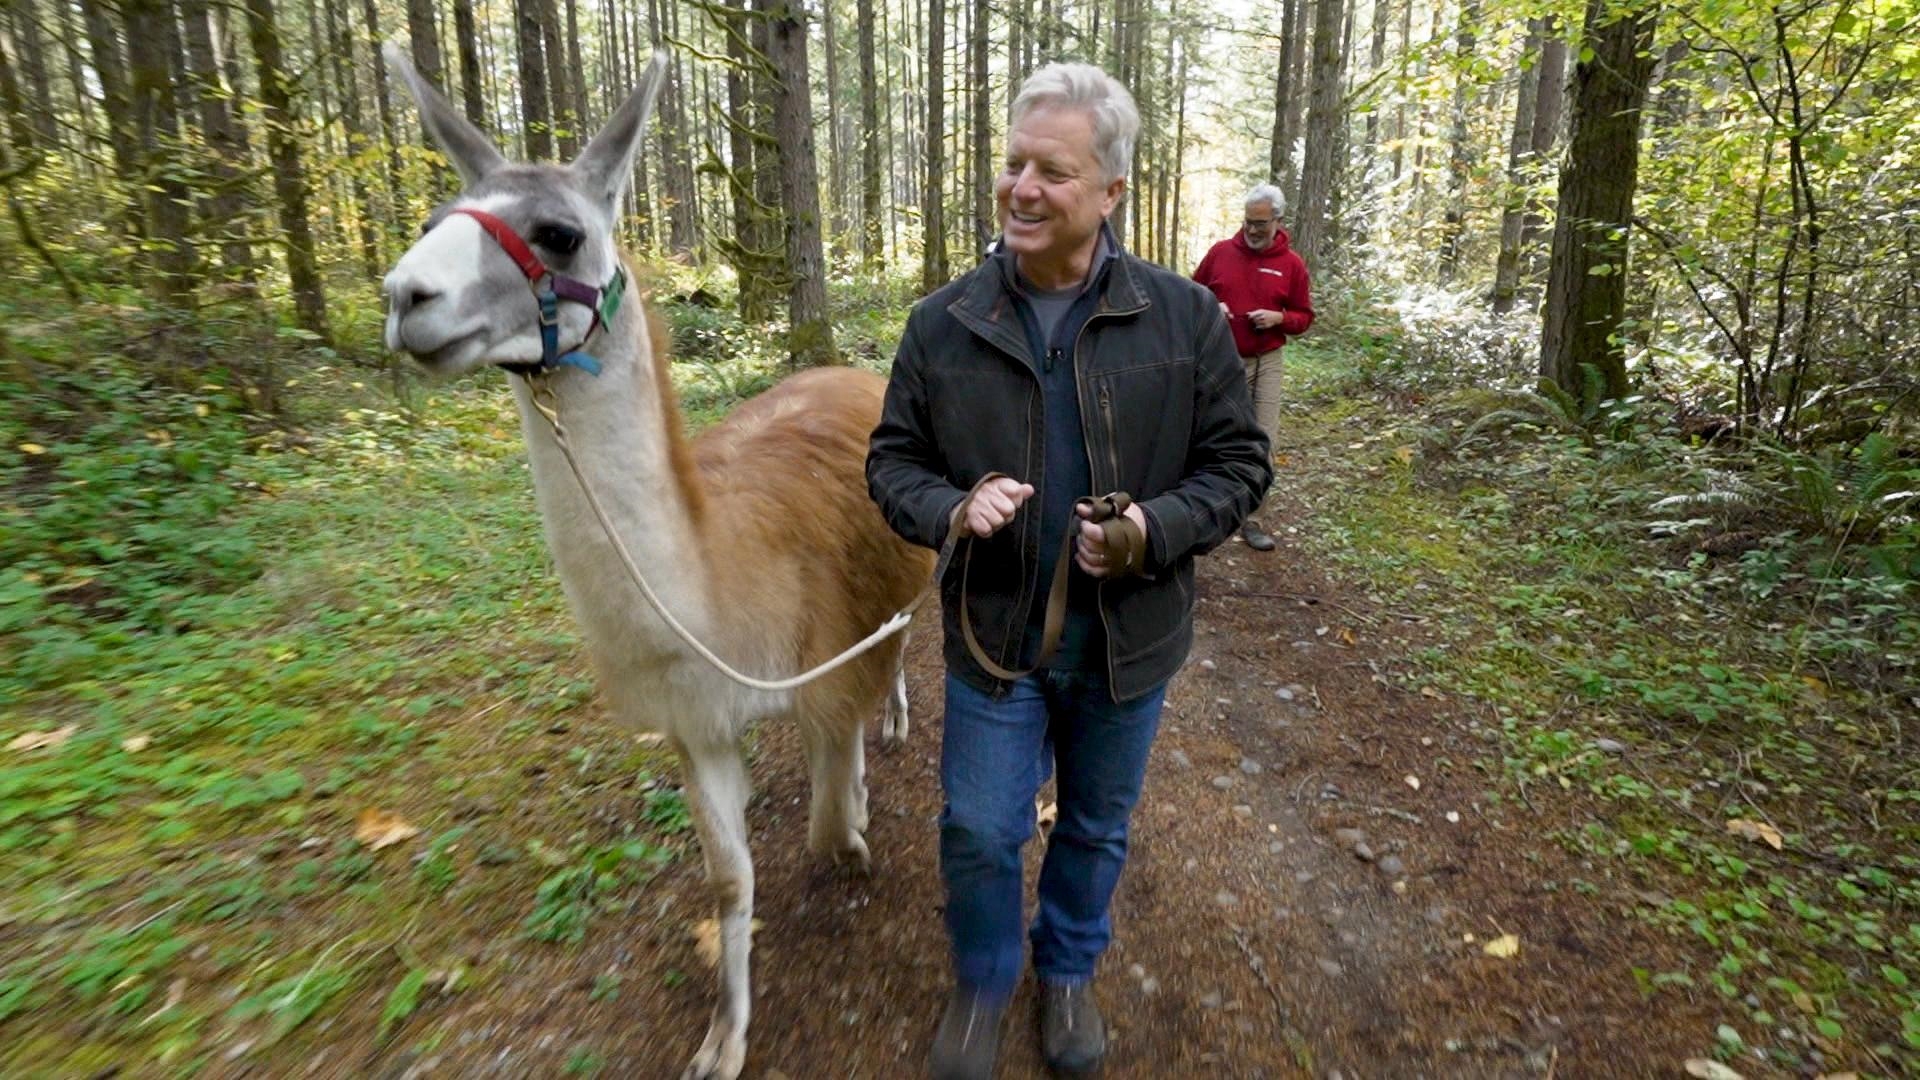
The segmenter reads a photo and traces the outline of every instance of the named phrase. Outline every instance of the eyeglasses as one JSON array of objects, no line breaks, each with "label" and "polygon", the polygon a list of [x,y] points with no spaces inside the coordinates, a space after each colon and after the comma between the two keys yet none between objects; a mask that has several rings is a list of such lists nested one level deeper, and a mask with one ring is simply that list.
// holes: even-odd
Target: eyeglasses
[{"label": "eyeglasses", "polygon": [[1246,227],[1251,229],[1268,227],[1276,224],[1276,219],[1245,219],[1244,223]]}]

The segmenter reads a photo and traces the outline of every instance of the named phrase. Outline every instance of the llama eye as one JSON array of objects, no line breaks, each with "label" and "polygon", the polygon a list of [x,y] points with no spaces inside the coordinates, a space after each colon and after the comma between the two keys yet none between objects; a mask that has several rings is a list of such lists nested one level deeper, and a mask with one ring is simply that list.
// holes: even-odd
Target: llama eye
[{"label": "llama eye", "polygon": [[583,240],[583,234],[577,230],[564,226],[547,224],[539,226],[534,232],[533,241],[537,244],[560,255],[571,255],[580,247]]}]

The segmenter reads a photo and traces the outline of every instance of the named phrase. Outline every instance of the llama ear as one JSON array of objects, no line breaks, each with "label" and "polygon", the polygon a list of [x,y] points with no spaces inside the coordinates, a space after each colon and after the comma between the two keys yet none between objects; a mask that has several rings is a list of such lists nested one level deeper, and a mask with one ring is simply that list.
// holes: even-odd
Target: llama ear
[{"label": "llama ear", "polygon": [[600,199],[609,210],[616,207],[631,178],[635,158],[645,133],[646,125],[666,76],[667,60],[664,51],[656,50],[637,88],[570,166],[590,196]]},{"label": "llama ear", "polygon": [[406,85],[420,108],[423,126],[430,137],[448,157],[465,185],[471,186],[490,173],[506,165],[506,160],[492,142],[453,107],[444,96],[422,77],[395,42],[389,40],[383,47],[383,54],[389,67]]}]

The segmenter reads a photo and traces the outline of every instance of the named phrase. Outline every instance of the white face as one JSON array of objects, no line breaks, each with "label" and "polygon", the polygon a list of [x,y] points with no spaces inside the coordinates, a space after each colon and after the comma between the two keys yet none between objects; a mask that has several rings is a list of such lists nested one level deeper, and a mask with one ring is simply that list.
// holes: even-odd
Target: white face
[{"label": "white face", "polygon": [[[538,303],[528,279],[501,246],[471,217],[450,211],[465,206],[498,216],[520,235],[549,269],[597,287],[607,284],[617,263],[607,226],[558,168],[511,167],[437,212],[425,234],[406,252],[383,281],[389,305],[384,338],[390,348],[409,353],[432,372],[451,375],[502,362],[538,362],[542,356]],[[561,353],[581,346],[591,329],[593,314],[584,304],[560,302],[558,340]]]},{"label": "white face", "polygon": [[1108,180],[1095,149],[1092,119],[1084,110],[1041,106],[1026,114],[1009,132],[1006,159],[994,186],[1005,245],[1028,266],[1051,268],[1075,263],[1092,251],[1102,224],[1115,207],[1126,185],[1123,179]]}]

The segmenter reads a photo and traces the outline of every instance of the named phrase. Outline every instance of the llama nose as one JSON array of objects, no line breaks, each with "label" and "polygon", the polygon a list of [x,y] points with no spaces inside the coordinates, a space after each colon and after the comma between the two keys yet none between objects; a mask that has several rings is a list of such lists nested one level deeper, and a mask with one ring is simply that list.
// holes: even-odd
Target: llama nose
[{"label": "llama nose", "polygon": [[422,285],[403,282],[392,282],[387,289],[391,314],[403,317],[416,308],[421,307],[435,300],[441,295],[441,291]]}]

